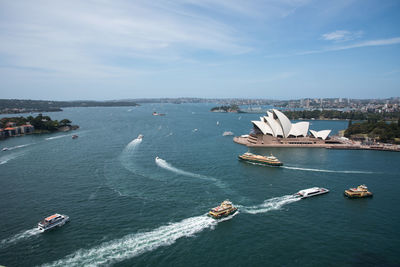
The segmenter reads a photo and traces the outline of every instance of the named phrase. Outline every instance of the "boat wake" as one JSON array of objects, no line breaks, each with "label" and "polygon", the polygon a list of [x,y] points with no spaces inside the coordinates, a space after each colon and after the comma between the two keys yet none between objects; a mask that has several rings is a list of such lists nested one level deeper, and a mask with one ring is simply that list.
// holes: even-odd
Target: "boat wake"
[{"label": "boat wake", "polygon": [[36,228],[32,228],[34,229],[30,229],[17,234],[9,238],[5,239],[0,242],[0,247],[6,247],[17,243],[18,242],[36,235],[40,234],[40,231]]},{"label": "boat wake", "polygon": [[125,148],[126,151],[129,152],[133,151],[142,141],[142,139],[141,138],[137,138],[135,139],[134,139],[129,143],[128,144]]},{"label": "boat wake", "polygon": [[342,171],[338,170],[333,170],[319,169],[305,168],[286,166],[281,166],[281,168],[289,169],[294,170],[308,171],[317,172],[335,173],[339,173],[360,174],[371,174],[374,172],[364,171],[354,171],[346,170]]},{"label": "boat wake", "polygon": [[217,186],[221,188],[225,188],[226,186],[219,180],[215,178],[202,175],[186,171],[179,169],[173,166],[164,160],[158,157],[156,157],[155,160],[156,164],[160,167],[162,168],[181,175],[197,178],[214,182]]},{"label": "boat wake", "polygon": [[15,159],[23,155],[23,153],[13,153],[15,154],[11,154],[1,157],[0,158],[0,165],[1,165],[5,164],[11,160]]},{"label": "boat wake", "polygon": [[28,143],[30,144],[25,144],[12,147],[9,147],[8,150],[12,150],[25,147],[32,145],[34,143]]},{"label": "boat wake", "polygon": [[79,250],[74,253],[67,256],[63,259],[44,265],[47,266],[87,266],[110,265],[128,259],[135,257],[163,246],[168,246],[174,244],[178,239],[186,237],[192,237],[197,233],[209,228],[209,229],[213,230],[220,221],[215,220],[205,215],[185,219],[179,222],[167,224],[151,231],[128,235],[123,238],[104,243],[92,248],[83,250],[84,249]]},{"label": "boat wake", "polygon": [[45,138],[45,140],[50,140],[57,139],[69,136],[73,136],[70,134],[66,135],[62,135],[51,137]]},{"label": "boat wake", "polygon": [[241,212],[252,214],[264,213],[268,212],[272,210],[277,210],[284,206],[285,205],[301,200],[301,199],[292,195],[285,195],[287,196],[278,197],[265,200],[262,204],[253,206],[247,206],[249,207],[243,206],[237,206],[239,207]]}]

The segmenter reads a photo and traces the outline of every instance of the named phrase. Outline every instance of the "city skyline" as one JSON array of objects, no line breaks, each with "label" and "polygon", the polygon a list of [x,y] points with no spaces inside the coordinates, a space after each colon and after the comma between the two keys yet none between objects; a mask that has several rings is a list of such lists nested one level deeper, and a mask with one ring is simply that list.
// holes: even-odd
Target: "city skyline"
[{"label": "city skyline", "polygon": [[0,26],[0,75],[3,85],[2,98],[67,100],[88,99],[99,100],[114,99],[178,97],[225,98],[296,99],[307,98],[348,98],[361,99],[397,97],[400,83],[400,4],[396,1],[344,1],[322,2],[303,0],[265,1],[253,1],[244,3],[237,1],[178,1],[169,2],[123,1],[56,2],[50,1],[7,1],[1,3]]}]

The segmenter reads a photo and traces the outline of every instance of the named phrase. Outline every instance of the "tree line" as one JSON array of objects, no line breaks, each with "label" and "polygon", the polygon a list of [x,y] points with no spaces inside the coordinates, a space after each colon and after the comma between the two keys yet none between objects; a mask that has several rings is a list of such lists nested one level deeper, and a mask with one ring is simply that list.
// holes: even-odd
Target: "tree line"
[{"label": "tree line", "polygon": [[59,121],[57,120],[53,120],[48,116],[44,116],[40,114],[35,117],[31,116],[26,117],[12,117],[4,118],[0,119],[0,126],[1,128],[5,128],[8,122],[15,122],[17,126],[25,125],[26,124],[30,123],[35,129],[35,131],[47,131],[51,132],[56,131],[61,127],[67,126],[71,126],[72,122],[68,119],[64,119]]}]

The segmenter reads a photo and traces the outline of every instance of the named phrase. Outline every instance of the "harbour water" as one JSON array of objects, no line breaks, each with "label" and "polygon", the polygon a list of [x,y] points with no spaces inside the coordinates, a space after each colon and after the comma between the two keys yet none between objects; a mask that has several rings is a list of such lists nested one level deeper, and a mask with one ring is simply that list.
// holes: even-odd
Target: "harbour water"
[{"label": "harbour water", "polygon": [[[250,152],[267,155],[272,154],[285,164],[282,168],[264,167],[237,161],[237,156],[247,151],[246,147],[234,143],[231,136],[221,136],[226,131],[232,131],[235,135],[246,134],[251,130],[251,120],[257,120],[260,114],[230,114],[209,112],[212,104],[149,104],[137,107],[85,108],[69,108],[62,112],[45,114],[55,119],[68,118],[81,127],[73,132],[10,138],[0,142],[1,147],[10,147],[9,151],[0,151],[0,266],[83,266],[87,265],[140,266],[304,266],[388,266],[399,265],[400,239],[400,195],[398,191],[400,183],[400,153],[373,151],[353,151],[310,148],[285,148],[251,149]],[[40,235],[34,228],[38,221],[56,212],[67,214],[71,221],[63,227]],[[207,211],[227,198],[241,210],[233,216],[218,222],[206,216]],[[343,197],[344,189],[365,183],[374,194],[374,198],[353,200]],[[304,200],[295,199],[291,195],[299,190],[316,186],[329,188],[331,193]],[[331,129],[336,132],[347,127],[346,121],[311,121],[311,130]],[[152,116],[153,110],[167,116]],[[143,140],[136,139],[139,134],[144,134]],[[72,139],[72,134],[78,134],[80,138]]]}]

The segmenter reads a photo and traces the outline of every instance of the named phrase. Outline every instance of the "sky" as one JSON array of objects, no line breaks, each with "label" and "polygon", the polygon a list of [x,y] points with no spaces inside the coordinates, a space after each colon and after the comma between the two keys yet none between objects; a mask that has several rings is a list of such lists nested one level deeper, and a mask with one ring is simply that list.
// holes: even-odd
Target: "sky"
[{"label": "sky", "polygon": [[291,99],[317,97],[382,98],[400,96],[400,1],[396,0],[266,0],[262,1],[224,0],[170,0],[158,1],[88,0],[84,1],[38,0],[0,0],[0,98],[67,100],[98,100],[173,97]]}]

